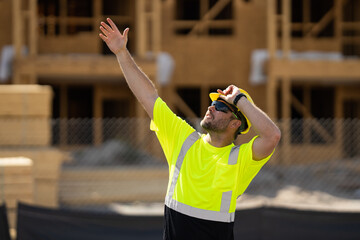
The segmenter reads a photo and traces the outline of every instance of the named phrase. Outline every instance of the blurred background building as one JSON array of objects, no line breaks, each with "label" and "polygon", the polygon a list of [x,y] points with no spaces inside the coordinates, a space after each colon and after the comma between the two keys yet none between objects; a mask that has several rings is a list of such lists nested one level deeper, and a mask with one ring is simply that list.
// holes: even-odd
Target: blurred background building
[{"label": "blurred background building", "polygon": [[[0,120],[4,121],[2,133],[0,156],[7,157],[23,156],[32,159],[36,176],[28,187],[32,189],[24,200],[45,206],[78,207],[103,207],[115,202],[160,201],[164,198],[168,176],[164,157],[155,136],[149,129],[149,119],[128,88],[116,59],[98,36],[100,22],[111,17],[121,31],[130,26],[128,49],[142,69],[154,82],[163,98],[174,111],[197,127],[199,120],[205,113],[210,102],[208,93],[232,84],[247,90],[258,106],[277,122],[282,131],[282,140],[273,158],[250,187],[248,194],[276,197],[288,186],[295,187],[297,193],[307,190],[325,192],[320,198],[328,200],[336,197],[355,200],[360,198],[360,120],[360,0],[352,0],[116,0],[0,0],[0,47],[1,51],[0,84],[2,110]],[[237,140],[238,145],[253,136],[254,132]],[[31,108],[43,104],[40,111]],[[6,193],[0,200],[6,201]],[[14,196],[14,202],[22,199]]]}]

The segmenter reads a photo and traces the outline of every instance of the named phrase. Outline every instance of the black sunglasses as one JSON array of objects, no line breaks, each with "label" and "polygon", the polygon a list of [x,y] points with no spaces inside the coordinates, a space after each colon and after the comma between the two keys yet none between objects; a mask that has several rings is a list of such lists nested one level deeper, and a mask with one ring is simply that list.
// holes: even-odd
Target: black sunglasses
[{"label": "black sunglasses", "polygon": [[238,117],[231,108],[224,103],[219,101],[213,101],[211,104],[211,106],[215,106],[216,111],[220,111],[226,113],[228,113],[229,111],[237,118],[235,119],[239,119]]},{"label": "black sunglasses", "polygon": [[211,104],[211,106],[215,106],[216,111],[220,111],[226,113],[227,113],[232,110],[224,103],[217,101],[213,101]]}]

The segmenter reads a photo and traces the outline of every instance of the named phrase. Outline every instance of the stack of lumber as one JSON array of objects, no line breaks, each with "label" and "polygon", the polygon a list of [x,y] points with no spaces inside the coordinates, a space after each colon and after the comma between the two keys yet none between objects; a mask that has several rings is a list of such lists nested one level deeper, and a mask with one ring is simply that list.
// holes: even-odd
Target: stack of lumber
[{"label": "stack of lumber", "polygon": [[34,187],[33,198],[33,203],[37,205],[51,207],[58,207],[58,195],[59,190],[58,185],[61,169],[61,165],[64,159],[64,154],[60,150],[53,148],[29,148],[19,149],[21,148],[13,149],[0,149],[0,158],[10,157],[17,156],[23,156],[32,159],[33,163],[33,175],[32,175]]},{"label": "stack of lumber", "polygon": [[0,146],[48,146],[51,142],[51,132],[52,96],[53,96],[51,86],[29,85],[0,85]]},{"label": "stack of lumber", "polygon": [[16,220],[16,212],[17,204],[19,201],[27,203],[33,203],[34,190],[33,173],[33,162],[31,159],[22,157],[18,157],[14,158],[0,158],[0,201],[6,203],[7,207],[10,228],[15,228]]},{"label": "stack of lumber", "polygon": [[58,184],[63,156],[62,152],[55,148],[51,147],[51,128],[52,100],[53,94],[50,86],[34,85],[26,84],[28,85],[0,85],[0,158],[19,157],[25,157],[33,160],[33,182],[34,186],[33,195],[33,203],[41,206],[54,207],[58,206]]}]

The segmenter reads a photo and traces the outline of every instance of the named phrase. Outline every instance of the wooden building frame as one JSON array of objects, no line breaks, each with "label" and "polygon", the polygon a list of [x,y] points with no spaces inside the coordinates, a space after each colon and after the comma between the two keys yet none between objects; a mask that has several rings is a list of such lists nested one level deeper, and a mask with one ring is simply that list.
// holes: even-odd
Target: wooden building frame
[{"label": "wooden building frame", "polygon": [[[252,34],[261,33],[265,40],[251,46],[253,48],[261,46],[267,47],[269,58],[266,69],[267,81],[262,96],[266,94],[266,111],[274,119],[283,119],[288,122],[291,117],[291,107],[295,108],[306,119],[312,120],[310,88],[314,84],[335,86],[335,118],[344,118],[343,102],[347,99],[359,99],[359,94],[348,85],[360,85],[360,61],[356,59],[339,61],[319,60],[294,60],[289,57],[293,49],[307,50],[308,48],[341,51],[344,44],[360,44],[359,37],[347,37],[342,32],[349,30],[360,31],[360,23],[344,21],[343,7],[353,0],[334,0],[334,6],[317,22],[311,21],[311,0],[302,0],[303,18],[301,23],[291,21],[292,0],[252,0],[248,1],[238,0],[220,0],[216,1],[198,0],[198,19],[179,19],[176,14],[177,0],[148,0],[124,1],[129,14],[107,15],[103,14],[103,3],[107,0],[91,0],[92,17],[80,16],[69,16],[68,12],[67,0],[59,0],[59,13],[55,16],[38,15],[39,9],[38,0],[12,0],[13,43],[15,51],[14,72],[12,83],[39,83],[41,79],[47,78],[59,86],[61,102],[60,118],[67,118],[67,85],[75,77],[78,85],[93,81],[94,88],[93,117],[101,119],[103,110],[101,102],[108,97],[115,99],[132,95],[125,91],[114,92],[114,82],[124,84],[123,76],[113,56],[101,55],[101,42],[97,35],[99,22],[108,16],[123,24],[132,24],[136,41],[132,45],[134,57],[144,71],[152,79],[156,79],[157,71],[156,55],[162,51],[174,51],[176,56],[188,55],[198,47],[207,44],[215,46],[222,42],[226,51],[233,53],[228,48],[234,47],[233,52],[246,53],[251,51],[236,47],[246,38],[241,37],[247,29],[243,21],[247,12],[254,13],[258,11],[262,21],[253,23],[260,29]],[[188,75],[176,72],[173,82],[168,86],[157,86],[170,106],[178,109],[188,118],[200,117],[176,91],[182,87],[196,87],[200,89],[201,116],[205,112],[209,102],[208,92],[217,85],[216,79],[219,75],[211,68],[203,69],[191,72],[200,80],[187,79]],[[241,73],[237,72],[224,74],[224,85],[229,83],[244,84],[243,80],[239,80],[246,70],[244,66]],[[85,34],[69,36],[67,25],[85,25],[93,29]],[[334,36],[330,40],[316,38],[330,22],[334,22]],[[304,87],[304,101],[299,101],[290,91],[295,85]],[[71,54],[71,49],[79,43],[83,42],[87,49],[92,49],[83,55],[79,54]],[[227,37],[219,36],[215,39],[210,36],[211,29],[230,29]],[[283,123],[283,145],[290,144],[290,126]],[[60,53],[52,54],[51,47],[62,41],[69,44],[69,50],[59,48]],[[314,120],[311,124],[321,136],[327,139],[332,137]],[[101,143],[101,121],[95,128],[94,143]],[[143,118],[146,114],[138,103],[134,115]],[[191,48],[184,53],[177,49],[188,43],[192,43]],[[301,31],[303,37],[299,40],[291,36],[294,30]],[[225,9],[230,9],[231,17],[218,18]],[[243,57],[236,67],[248,64],[249,60]],[[28,56],[22,55],[22,45],[28,46]],[[336,142],[341,144],[341,130],[337,132]],[[190,64],[181,59],[178,66],[189,66]],[[248,14],[250,21],[258,20],[255,16]],[[232,61],[238,61],[237,54],[231,55]],[[281,58],[275,54],[279,49],[283,52]],[[203,76],[197,76],[201,70],[207,71]],[[229,64],[225,63],[219,67],[224,70]],[[215,80],[203,81],[214,75]],[[278,103],[277,94],[280,93],[281,104]],[[183,35],[176,35],[177,31],[182,31]],[[206,61],[212,65],[216,60]],[[278,14],[280,3],[282,12]],[[215,49],[218,55],[222,51]]]},{"label": "wooden building frame", "polygon": [[[353,29],[355,30],[360,28],[360,22],[344,22],[343,17],[343,6],[349,2],[346,0],[334,0],[334,5],[321,19],[318,23],[309,23],[310,7],[310,0],[303,0],[304,18],[303,24],[293,24],[291,21],[291,0],[283,0],[279,2],[276,0],[268,0],[267,15],[268,13],[268,47],[269,59],[267,65],[267,111],[271,118],[283,120],[282,129],[283,133],[281,151],[288,152],[306,151],[306,144],[310,153],[318,146],[311,146],[310,141],[310,126],[328,142],[327,146],[323,146],[320,148],[338,149],[338,155],[341,157],[343,138],[342,120],[344,116],[343,102],[347,99],[360,99],[359,91],[343,85],[360,84],[360,59],[353,59],[340,61],[324,60],[295,60],[290,58],[291,45],[292,43],[291,31],[298,28],[304,32],[304,38],[309,38],[314,37],[332,20],[334,21],[335,29],[334,43],[340,51],[344,43],[359,43],[359,37],[353,37],[351,38],[343,36],[343,31],[347,29]],[[311,104],[309,87],[309,83],[325,85],[333,85],[338,86],[335,90],[335,104],[334,108],[335,116],[338,121],[335,127],[335,135],[331,136],[328,132],[314,117],[311,113]],[[298,112],[302,114],[304,119],[310,120],[311,124],[306,125],[303,133],[305,138],[300,151],[298,146],[291,144],[291,128],[290,124],[291,114],[291,107],[294,107]],[[291,92],[291,89],[294,84],[304,86],[304,103],[300,102]],[[277,4],[281,4],[282,14],[277,14]],[[276,51],[280,45],[282,53],[281,57],[277,56]],[[277,103],[278,90],[280,92],[281,104]],[[282,31],[280,40],[277,36],[278,31]]]}]

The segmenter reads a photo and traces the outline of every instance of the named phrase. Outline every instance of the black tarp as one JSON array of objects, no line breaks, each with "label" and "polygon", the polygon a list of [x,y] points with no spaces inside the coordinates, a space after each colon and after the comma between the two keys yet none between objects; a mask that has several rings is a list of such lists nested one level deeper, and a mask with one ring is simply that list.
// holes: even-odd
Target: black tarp
[{"label": "black tarp", "polygon": [[10,240],[9,228],[7,216],[6,205],[4,204],[0,206],[0,240]]},{"label": "black tarp", "polygon": [[145,239],[154,240],[158,240],[162,238],[163,220],[162,216],[126,216],[118,214],[106,214],[91,212],[84,212],[69,210],[58,210],[32,206],[23,204],[18,204],[17,234],[18,240],[37,240],[41,239],[54,240],[80,240],[84,239],[89,240],[116,240],[122,239],[131,240]]},{"label": "black tarp", "polygon": [[237,211],[235,219],[235,239],[258,240],[295,240],[314,239],[319,240],[323,239],[330,240],[360,240],[360,213],[331,212],[315,211],[307,211],[281,208],[266,207],[261,208]]},{"label": "black tarp", "polygon": [[[116,239],[133,240],[150,239],[162,239],[163,220],[161,216],[127,216],[116,214],[108,214],[89,212],[81,212],[70,210],[59,210],[36,207],[28,205],[20,204],[18,208],[18,226],[17,228],[18,240],[36,240],[40,239],[55,240],[82,239],[93,240],[97,239],[108,240]],[[323,212],[317,211],[304,211],[289,209],[265,207],[256,209],[240,210],[236,212],[235,231],[235,240],[276,240],[319,239],[334,240],[360,239],[360,213]]]}]

